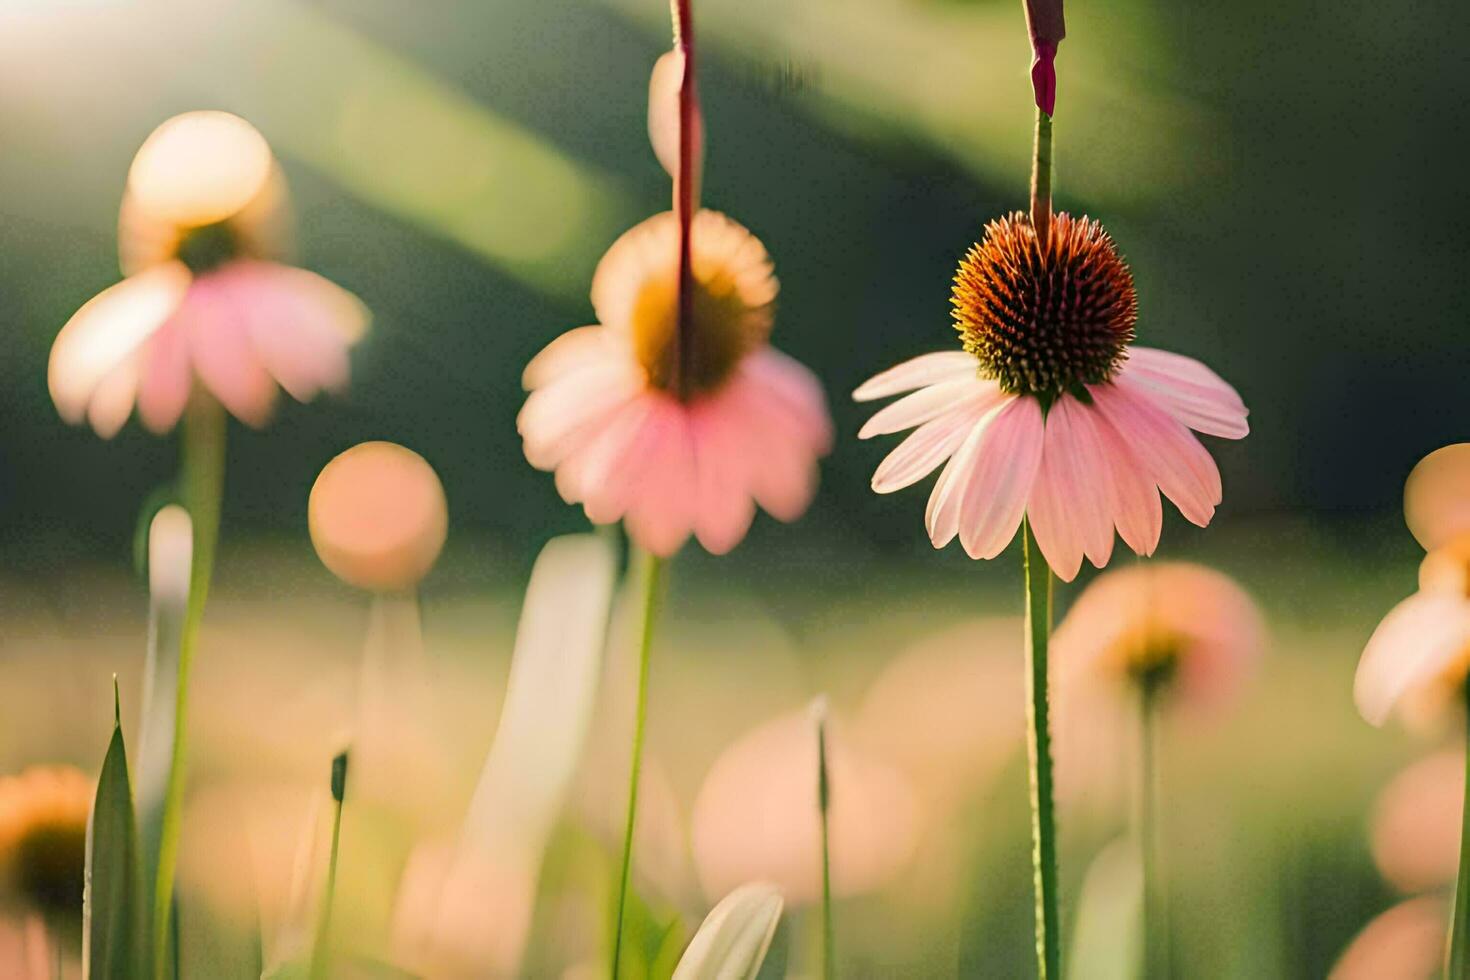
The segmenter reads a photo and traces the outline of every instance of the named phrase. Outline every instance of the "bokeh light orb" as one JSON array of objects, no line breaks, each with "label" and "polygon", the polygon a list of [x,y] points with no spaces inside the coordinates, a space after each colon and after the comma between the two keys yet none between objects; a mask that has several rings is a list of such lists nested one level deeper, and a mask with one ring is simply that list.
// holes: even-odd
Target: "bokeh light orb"
[{"label": "bokeh light orb", "polygon": [[168,119],[150,134],[135,156],[128,177],[128,192],[140,208],[156,219],[187,227],[202,226],[225,220],[243,209],[263,191],[273,169],[273,157],[268,144],[260,132],[242,118],[223,111],[192,111]]},{"label": "bokeh light orb", "polygon": [[433,566],[447,537],[447,503],[442,485],[432,467],[419,454],[392,442],[374,441],[360,444],[335,457],[319,474],[309,497],[308,515],[311,540],[321,560],[338,577],[361,588],[380,593],[411,591]]},{"label": "bokeh light orb", "polygon": [[1470,443],[1456,443],[1438,449],[1423,458],[1412,470],[1405,484],[1404,504],[1406,522],[1412,534],[1427,551],[1431,551],[1463,531],[1470,530]]}]

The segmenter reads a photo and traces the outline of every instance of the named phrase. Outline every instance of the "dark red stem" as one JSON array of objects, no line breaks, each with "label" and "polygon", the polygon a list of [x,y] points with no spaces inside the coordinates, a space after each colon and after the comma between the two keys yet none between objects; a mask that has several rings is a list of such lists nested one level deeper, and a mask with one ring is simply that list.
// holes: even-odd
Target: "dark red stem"
[{"label": "dark red stem", "polygon": [[686,380],[690,374],[693,283],[691,260],[691,233],[694,214],[695,160],[699,108],[696,86],[694,28],[690,0],[673,0],[675,43],[683,55],[683,73],[679,90],[679,139],[678,170],[675,189],[675,204],[679,228],[679,256],[677,310],[677,374],[675,389],[682,396],[687,395]]}]

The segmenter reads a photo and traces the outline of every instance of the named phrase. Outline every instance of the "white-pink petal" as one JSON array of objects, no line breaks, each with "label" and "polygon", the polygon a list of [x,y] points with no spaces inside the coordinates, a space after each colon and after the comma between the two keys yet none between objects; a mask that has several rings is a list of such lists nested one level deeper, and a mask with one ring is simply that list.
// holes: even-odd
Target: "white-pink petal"
[{"label": "white-pink petal", "polygon": [[151,432],[161,435],[172,430],[185,410],[193,384],[193,368],[190,362],[188,335],[176,320],[171,320],[151,336],[141,351],[141,376],[137,399],[137,406],[142,424]]},{"label": "white-pink petal", "polygon": [[1044,437],[1044,422],[1039,402],[1034,397],[1013,398],[999,409],[987,426],[972,463],[972,472],[964,489],[960,518],[960,538],[967,554],[976,559],[989,559],[999,554],[1014,537],[1022,519],[1041,459]]},{"label": "white-pink petal", "polygon": [[1149,348],[1133,348],[1117,380],[1118,384],[1145,389],[1164,410],[1188,427],[1205,434],[1234,439],[1242,438],[1249,433],[1248,411],[1236,390],[1203,363],[1175,353]]},{"label": "white-pink petal", "polygon": [[624,362],[612,361],[574,370],[533,391],[517,416],[517,430],[522,435],[525,455],[533,467],[545,470],[554,468],[573,451],[613,412],[637,394],[643,388],[640,373]]},{"label": "white-pink petal", "polygon": [[342,391],[349,380],[349,348],[365,334],[369,317],[366,308],[353,294],[315,273],[289,266],[259,261],[232,262],[208,278],[218,278],[230,302],[236,307],[249,339],[265,369],[295,400],[306,402],[322,390]]},{"label": "white-pink petal", "polygon": [[739,370],[765,385],[774,404],[784,409],[795,431],[803,437],[812,452],[823,456],[830,452],[833,440],[832,425],[823,388],[815,374],[795,359],[771,347],[765,347],[748,355],[741,363]]},{"label": "white-pink petal", "polygon": [[67,422],[80,423],[86,416],[89,402],[108,374],[128,359],[174,313],[188,291],[192,276],[182,263],[170,262],[147,269],[99,293],[74,314],[58,335],[52,347],[48,367],[48,386],[59,413]]},{"label": "white-pink petal", "polygon": [[945,351],[922,355],[899,364],[873,377],[858,387],[852,394],[856,401],[869,401],[921,388],[940,382],[978,375],[978,364],[973,356],[963,351]]},{"label": "white-pink petal", "polygon": [[630,535],[641,547],[658,556],[667,557],[677,551],[693,530],[698,497],[694,450],[685,409],[671,400],[664,400],[645,428],[651,433],[651,444],[644,463],[636,494],[629,503],[625,524]]},{"label": "white-pink petal", "polygon": [[1419,592],[1399,603],[1381,622],[1366,645],[1355,676],[1354,698],[1361,715],[1373,725],[1382,725],[1405,694],[1418,686],[1432,681],[1448,668],[1455,657],[1463,656],[1470,641],[1470,604],[1464,597],[1447,593]]},{"label": "white-pink petal", "polygon": [[704,548],[712,554],[726,554],[744,538],[753,520],[755,507],[750,490],[750,474],[759,461],[739,432],[740,420],[718,395],[692,405],[689,411],[689,425],[694,447],[698,501],[694,530]]},{"label": "white-pink petal", "polygon": [[1113,522],[1125,543],[1138,555],[1149,556],[1156,549],[1162,529],[1162,506],[1156,484],[1130,446],[1093,406],[1084,410],[1100,445],[1102,454],[1111,471],[1110,487],[1112,494],[1109,507]]},{"label": "white-pink petal", "polygon": [[921,425],[902,442],[880,463],[872,479],[872,487],[876,493],[885,494],[905,488],[922,479],[954,454],[974,427],[1006,397],[997,389],[972,393],[942,415]]},{"label": "white-pink petal", "polygon": [[876,413],[863,425],[858,434],[859,440],[909,429],[941,416],[959,405],[968,397],[988,390],[999,391],[995,383],[974,378],[961,379],[937,383],[909,394],[888,405]]},{"label": "white-pink petal", "polygon": [[1055,414],[1064,428],[1072,458],[1072,468],[1077,494],[1074,500],[1083,542],[1084,554],[1098,568],[1104,567],[1110,559],[1114,544],[1114,509],[1118,494],[1114,484],[1113,467],[1106,456],[1097,428],[1099,423],[1088,408],[1069,394],[1062,394],[1054,404],[1048,416]]},{"label": "white-pink petal", "polygon": [[268,419],[274,404],[277,387],[247,336],[242,311],[219,281],[206,275],[195,280],[170,322],[186,333],[191,360],[198,378],[232,415],[251,426],[263,426]]},{"label": "white-pink petal", "polygon": [[527,390],[534,390],[552,382],[565,373],[609,359],[613,353],[607,349],[604,330],[600,325],[573,328],[558,336],[529,361],[522,373],[522,385]]}]

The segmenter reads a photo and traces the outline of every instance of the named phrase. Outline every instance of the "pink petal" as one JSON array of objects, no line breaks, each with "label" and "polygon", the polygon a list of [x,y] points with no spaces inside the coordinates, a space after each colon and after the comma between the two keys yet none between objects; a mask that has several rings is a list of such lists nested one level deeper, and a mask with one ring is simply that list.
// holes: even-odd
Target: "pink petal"
[{"label": "pink petal", "polygon": [[1013,400],[1013,396],[1007,396],[1007,400],[992,408],[979,419],[941,472],[930,495],[925,514],[925,525],[934,548],[943,548],[959,534],[960,517],[966,488],[974,472],[976,455],[985,440],[986,430],[1000,412]]},{"label": "pink petal", "polygon": [[752,377],[741,375],[727,384],[724,395],[745,420],[741,428],[747,447],[747,457],[751,460],[750,489],[757,503],[772,516],[784,522],[794,521],[806,511],[816,493],[817,481],[816,455],[801,433],[792,427],[789,416],[769,397],[767,389]]},{"label": "pink petal", "polygon": [[986,414],[1005,397],[997,389],[993,392],[981,392],[968,397],[944,414],[920,426],[893,450],[880,464],[873,476],[872,487],[876,493],[885,494],[905,488],[921,480],[957,451],[967,436]]},{"label": "pink petal", "polygon": [[1429,682],[1447,668],[1448,662],[1461,655],[1470,639],[1470,606],[1462,596],[1440,593],[1420,592],[1400,602],[1381,622],[1368,642],[1359,663],[1354,684],[1354,699],[1362,716],[1373,725],[1382,725],[1403,695],[1418,685]]},{"label": "pink petal", "polygon": [[189,359],[188,337],[176,320],[172,320],[151,337],[141,352],[141,379],[138,394],[138,410],[143,425],[156,434],[162,434],[172,430],[183,413],[193,385],[193,369]]},{"label": "pink petal", "polygon": [[852,394],[855,401],[869,401],[921,388],[941,382],[978,374],[978,366],[973,356],[963,351],[946,351],[921,355],[880,373],[859,386]]},{"label": "pink petal", "polygon": [[1095,418],[1087,408],[1070,395],[1064,394],[1053,404],[1048,417],[1048,438],[1053,416],[1057,419],[1062,439],[1059,451],[1070,458],[1067,464],[1076,493],[1072,497],[1073,519],[1077,522],[1086,556],[1100,569],[1110,560],[1114,541],[1113,515],[1117,498],[1112,468],[1105,454]]},{"label": "pink petal", "polygon": [[716,396],[701,401],[690,408],[689,426],[694,446],[698,501],[695,520],[695,531],[701,544],[712,554],[724,554],[731,550],[743,539],[752,522],[755,508],[749,487],[749,475],[760,462],[751,452],[739,431],[741,417],[721,398]]},{"label": "pink petal", "polygon": [[1041,459],[1044,439],[1044,423],[1039,402],[1033,397],[1014,398],[998,410],[986,428],[982,443],[976,452],[971,476],[965,487],[960,516],[960,538],[967,554],[976,559],[989,559],[999,554],[1014,537],[1026,508]]},{"label": "pink petal", "polygon": [[532,358],[523,371],[522,383],[525,390],[534,390],[552,382],[564,374],[580,368],[593,366],[599,361],[612,355],[608,348],[603,328],[597,325],[573,328],[558,336]]},{"label": "pink petal", "polygon": [[815,454],[825,455],[830,451],[833,438],[832,425],[822,385],[811,371],[793,358],[770,347],[765,347],[747,356],[741,364],[742,372],[750,374],[767,387],[774,402],[786,411],[794,427],[801,432]]},{"label": "pink petal", "polygon": [[1208,524],[1222,496],[1219,472],[1212,458],[1191,432],[1160,409],[1144,394],[1111,384],[1088,387],[1102,416],[1125,440],[1161,491],[1172,500],[1187,519],[1201,527]]},{"label": "pink petal", "polygon": [[1085,413],[1098,440],[1102,455],[1111,472],[1110,486],[1113,494],[1109,509],[1120,536],[1136,554],[1150,556],[1157,547],[1162,527],[1162,508],[1157,487],[1128,443],[1101,415],[1096,407],[1079,407],[1079,413]]},{"label": "pink petal", "polygon": [[193,365],[200,380],[229,412],[247,424],[258,427],[267,422],[274,403],[276,384],[265,368],[250,341],[243,314],[217,279],[216,274],[201,277],[194,282],[179,309],[170,322],[186,333]]},{"label": "pink petal", "polygon": [[522,437],[526,459],[536,468],[546,470],[556,467],[585,440],[598,423],[642,390],[642,380],[635,366],[614,360],[575,370],[532,392],[517,417],[517,429]]},{"label": "pink petal", "polygon": [[[1071,397],[1064,395],[1053,406],[1047,417],[1043,453],[1026,513],[1040,549],[1051,569],[1064,581],[1071,582],[1080,569],[1084,553],[1084,524],[1107,523],[1102,510],[1098,487],[1081,470],[1073,444],[1074,440],[1070,415],[1061,408],[1061,400]],[[1107,524],[1110,538],[1112,525]]]},{"label": "pink petal", "polygon": [[960,405],[968,396],[990,390],[998,400],[999,388],[995,383],[974,378],[966,378],[928,386],[901,398],[880,410],[863,425],[858,434],[858,439],[866,439],[915,427],[945,414]]},{"label": "pink petal", "polygon": [[1247,409],[1236,390],[1202,363],[1184,356],[1150,348],[1133,348],[1117,383],[1146,390],[1162,408],[1180,422],[1197,431],[1225,438],[1239,439],[1248,434]]},{"label": "pink petal", "polygon": [[649,427],[653,437],[636,493],[624,521],[629,534],[643,548],[660,557],[670,556],[680,548],[693,529],[697,495],[697,480],[693,444],[684,407],[666,399]]},{"label": "pink petal", "polygon": [[556,472],[558,489],[569,503],[583,503],[589,519],[595,523],[609,523],[622,518],[641,479],[654,433],[653,427],[661,407],[661,395],[651,394],[629,400],[598,423],[586,443],[561,465]]},{"label": "pink petal", "polygon": [[302,269],[267,262],[235,261],[215,273],[230,303],[237,309],[260,362],[273,378],[297,401],[308,401],[320,390],[339,391],[346,386],[349,375],[348,350],[365,332],[369,314],[355,296],[321,276]]}]

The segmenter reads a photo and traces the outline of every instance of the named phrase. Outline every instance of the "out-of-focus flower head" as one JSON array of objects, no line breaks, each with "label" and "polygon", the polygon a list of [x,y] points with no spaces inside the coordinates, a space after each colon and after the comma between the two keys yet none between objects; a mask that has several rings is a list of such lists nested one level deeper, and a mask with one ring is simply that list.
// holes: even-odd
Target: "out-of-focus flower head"
[{"label": "out-of-focus flower head", "polygon": [[1405,894],[1434,890],[1452,883],[1457,874],[1465,774],[1465,755],[1461,750],[1444,750],[1414,762],[1393,778],[1380,794],[1374,808],[1371,829],[1372,855],[1383,877]]},{"label": "out-of-focus flower head", "polygon": [[346,385],[349,349],[366,330],[367,311],[353,295],[317,275],[279,262],[285,248],[287,214],[284,181],[264,137],[250,124],[228,112],[200,111],[173,117],[157,128],[142,145],[131,167],[121,209],[119,243],[125,279],[89,300],[64,326],[52,347],[47,382],[58,411],[68,423],[89,423],[104,439],[116,433],[136,408],[145,428],[163,434],[174,427],[196,385],[206,390],[240,420],[257,427],[269,420],[279,386],[301,402]]},{"label": "out-of-focus flower head", "polygon": [[77,769],[67,766],[34,766],[17,775],[0,778],[0,870],[8,899],[49,919],[80,917],[84,875],[86,830],[95,788],[93,781]]},{"label": "out-of-focus flower head", "polygon": [[1436,896],[1424,896],[1401,902],[1375,918],[1357,934],[1329,973],[1328,980],[1429,980],[1442,975],[1444,968],[1444,942],[1448,924],[1448,912],[1442,899]]},{"label": "out-of-focus flower head", "polygon": [[[821,851],[817,783],[818,749],[812,712],[802,710],[765,722],[731,745],[713,764],[699,792],[692,815],[692,842],[697,871],[706,896],[713,899],[750,880],[774,882],[792,905],[808,904],[821,896]],[[916,795],[898,771],[861,753],[846,737],[841,725],[828,724],[826,748],[830,790],[829,820],[832,885],[836,895],[864,894],[880,888],[904,868],[917,846],[923,815]]]},{"label": "out-of-focus flower head", "polygon": [[1405,489],[1405,514],[1410,530],[1428,551],[1419,570],[1420,590],[1395,606],[1376,628],[1365,648],[1355,677],[1354,694],[1361,715],[1376,726],[1395,713],[1411,728],[1429,730],[1457,704],[1463,706],[1467,677],[1470,673],[1470,444],[1455,444],[1431,453],[1412,470]]},{"label": "out-of-focus flower head", "polygon": [[855,400],[866,401],[912,392],[876,413],[859,432],[860,439],[914,429],[881,463],[872,478],[874,492],[889,493],[911,486],[943,466],[929,499],[924,521],[934,547],[941,548],[957,538],[972,559],[994,559],[1012,541],[1025,515],[1047,562],[1063,581],[1074,579],[1085,557],[1101,568],[1113,554],[1114,529],[1138,555],[1153,554],[1162,528],[1161,491],[1191,523],[1207,526],[1223,496],[1220,472],[1194,432],[1238,440],[1248,434],[1247,409],[1234,389],[1200,361],[1166,351],[1134,346],[1137,298],[1131,271],[1098,221],[1058,213],[1043,241],[1027,216],[1018,212],[992,222],[958,267],[950,305],[963,350],[923,354],[877,375],[854,391]]},{"label": "out-of-focus flower head", "polygon": [[374,441],[356,445],[332,459],[319,474],[309,496],[308,517],[311,540],[322,562],[341,579],[360,588],[379,593],[410,592],[432,568],[447,538],[447,504],[442,484],[432,467],[417,453],[393,442]]},{"label": "out-of-focus flower head", "polygon": [[[695,210],[689,218],[687,295],[681,309],[683,271],[680,215],[674,211],[658,214],[633,227],[613,244],[595,271],[590,298],[599,323],[562,334],[528,364],[522,382],[531,393],[517,420],[527,459],[536,468],[555,472],[557,489],[568,503],[580,503],[595,524],[623,521],[630,535],[645,549],[665,557],[678,549],[692,533],[709,552],[726,553],[745,537],[757,505],[783,522],[803,514],[816,491],[817,459],[831,449],[831,425],[820,383],[805,367],[768,345],[778,285],[766,247],[746,228],[718,211]],[[659,59],[650,82],[650,134],[656,154],[673,175],[679,174],[680,88],[685,81],[684,55],[677,50]],[[702,158],[703,122],[695,108],[690,152]],[[689,168],[697,187],[698,166]]]},{"label": "out-of-focus flower head", "polygon": [[1099,677],[1130,681],[1164,681],[1181,698],[1195,704],[1219,704],[1235,693],[1259,658],[1266,643],[1266,626],[1253,600],[1227,575],[1200,565],[1178,562],[1150,562],[1102,574],[1083,591],[1057,630],[1052,644],[1060,686],[1082,684]]}]

